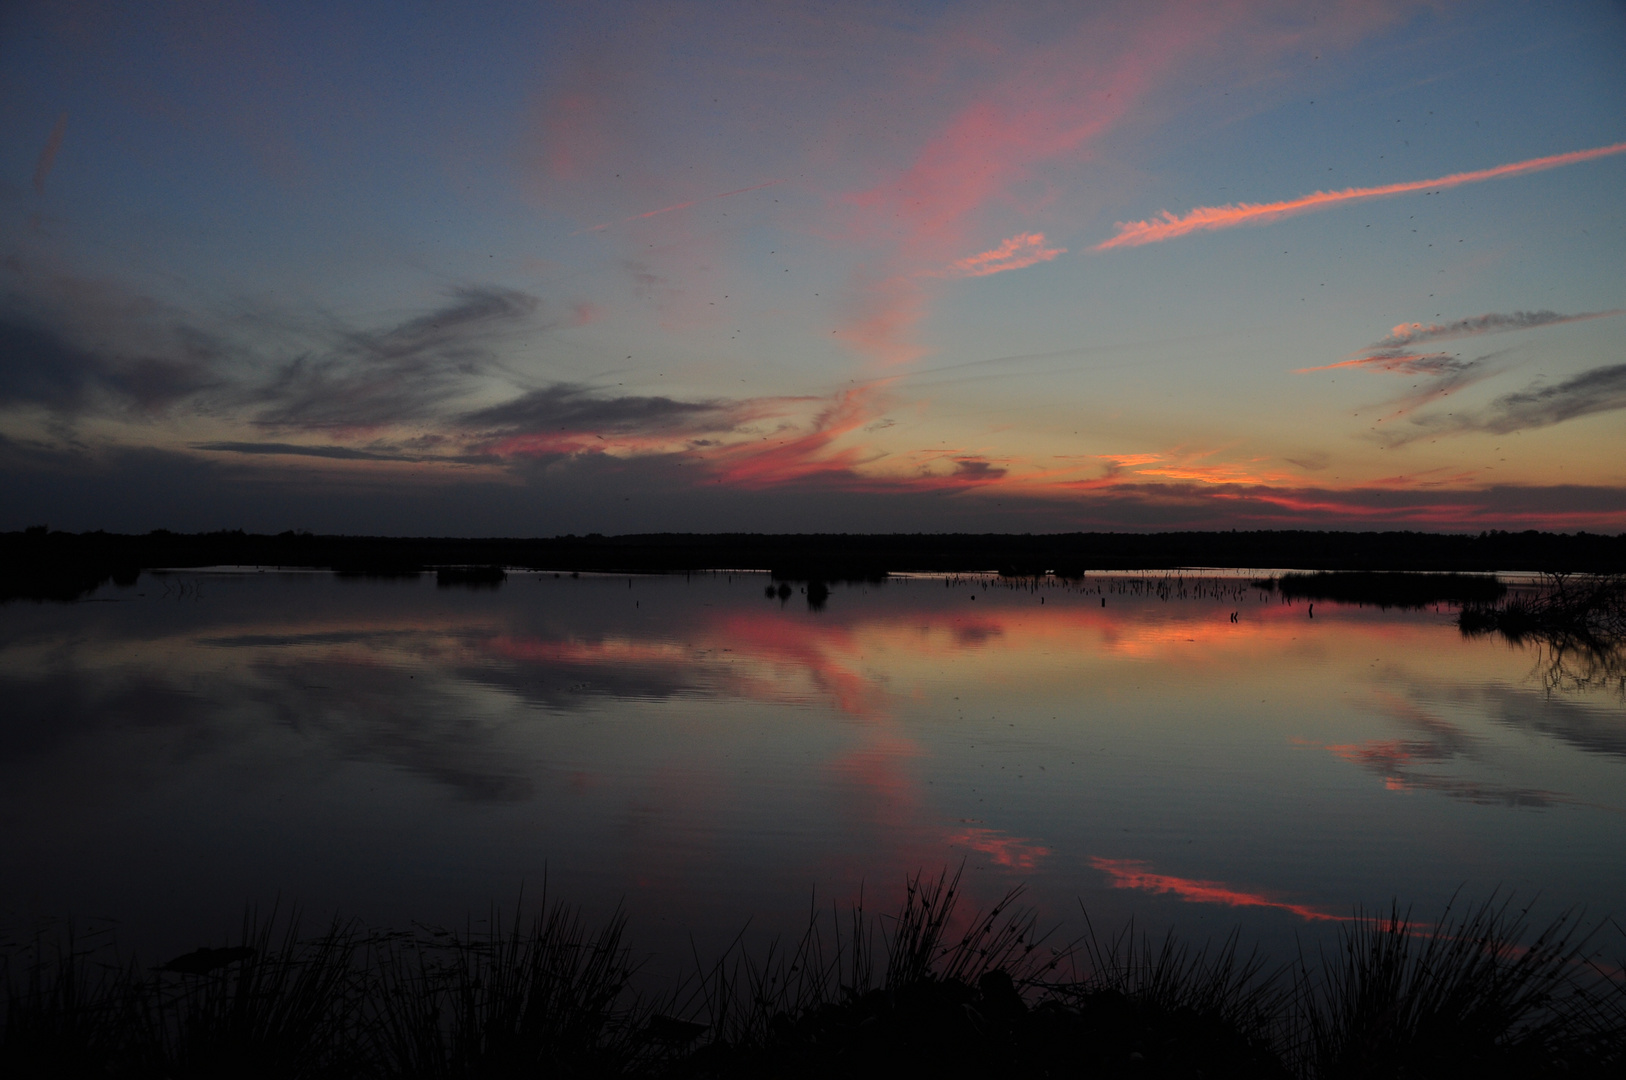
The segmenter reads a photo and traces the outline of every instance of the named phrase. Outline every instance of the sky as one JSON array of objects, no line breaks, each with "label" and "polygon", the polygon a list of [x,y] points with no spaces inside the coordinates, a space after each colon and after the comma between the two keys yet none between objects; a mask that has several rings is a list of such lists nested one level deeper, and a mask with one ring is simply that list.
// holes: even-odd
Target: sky
[{"label": "sky", "polygon": [[1626,6],[1620,3],[656,3],[13,3],[0,8],[0,528],[312,531],[412,535],[539,535],[668,531],[1028,531],[1293,528],[1626,530]]}]

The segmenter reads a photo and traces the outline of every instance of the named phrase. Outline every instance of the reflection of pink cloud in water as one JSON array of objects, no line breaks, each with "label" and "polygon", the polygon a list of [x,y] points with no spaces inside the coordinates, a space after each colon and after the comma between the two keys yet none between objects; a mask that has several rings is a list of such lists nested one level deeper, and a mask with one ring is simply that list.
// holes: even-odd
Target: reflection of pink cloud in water
[{"label": "reflection of pink cloud in water", "polygon": [[1145,862],[1138,860],[1117,860],[1092,857],[1090,863],[1107,875],[1113,888],[1137,889],[1154,893],[1174,895],[1187,902],[1220,904],[1233,907],[1263,907],[1285,911],[1310,921],[1341,921],[1341,917],[1306,906],[1273,899],[1261,893],[1247,892],[1221,882],[1184,878],[1153,873]]},{"label": "reflection of pink cloud in water", "polygon": [[[979,589],[982,601],[963,610],[846,609],[840,599],[816,619],[778,605],[697,611],[679,636],[640,637],[634,629],[597,639],[545,638],[498,632],[468,644],[486,657],[514,663],[637,668],[670,674],[671,685],[753,701],[822,700],[846,715],[882,721],[905,701],[928,699],[929,666],[949,657],[974,666],[996,682],[1030,677],[1028,658],[1044,656],[1110,664],[1127,660],[1161,665],[1170,678],[1197,678],[1297,646],[1307,624],[1303,606],[1244,599],[1194,603],[1178,613],[1157,602],[1109,595],[1105,609],[1093,595],[1075,597],[1058,588],[1041,609],[1034,597],[1012,592],[1011,603],[990,587]],[[1347,630],[1391,650],[1409,648],[1415,633],[1385,623],[1346,622]],[[1239,623],[1228,621],[1233,609],[1242,610]],[[1057,670],[1053,662],[1044,665],[1045,677]]]},{"label": "reflection of pink cloud in water", "polygon": [[830,771],[850,794],[863,796],[868,805],[866,816],[873,820],[894,823],[911,817],[918,809],[918,785],[906,766],[907,762],[920,756],[921,752],[914,740],[881,731],[872,731],[866,735],[861,745],[835,758],[830,764]]},{"label": "reflection of pink cloud in water", "polygon": [[997,830],[981,827],[972,827],[947,834],[946,842],[953,847],[964,847],[988,855],[996,865],[1016,870],[1031,871],[1037,869],[1040,862],[1051,854],[1051,849],[1031,840],[1002,833]]},{"label": "reflection of pink cloud in water", "polygon": [[853,627],[845,624],[826,625],[791,619],[772,613],[731,615],[714,628],[737,654],[774,663],[792,664],[802,669],[816,687],[828,693],[843,712],[872,718],[879,716],[888,697],[879,680],[858,670],[862,648],[854,639]]}]

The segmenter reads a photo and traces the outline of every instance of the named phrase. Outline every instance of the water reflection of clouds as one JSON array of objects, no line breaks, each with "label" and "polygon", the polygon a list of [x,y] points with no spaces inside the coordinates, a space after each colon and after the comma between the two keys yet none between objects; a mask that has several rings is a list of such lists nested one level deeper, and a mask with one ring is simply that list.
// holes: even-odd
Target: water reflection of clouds
[{"label": "water reflection of clouds", "polygon": [[361,665],[351,662],[296,661],[255,665],[261,679],[243,689],[285,729],[320,739],[338,758],[387,764],[447,788],[461,798],[479,802],[511,802],[527,798],[535,792],[537,763],[516,752],[515,738],[505,723],[471,707],[463,688],[426,675],[422,680],[395,665]]},{"label": "water reflection of clouds", "polygon": [[1243,889],[1224,882],[1180,877],[1153,872],[1149,864],[1141,860],[1092,857],[1089,863],[1108,877],[1109,883],[1113,888],[1139,890],[1157,894],[1173,895],[1186,902],[1224,905],[1231,907],[1254,907],[1281,910],[1309,921],[1338,921],[1342,917],[1313,907],[1275,898],[1265,893]]},{"label": "water reflection of clouds", "polygon": [[1577,701],[1531,690],[1495,684],[1475,686],[1421,686],[1416,692],[1423,700],[1435,700],[1468,707],[1505,726],[1542,735],[1588,753],[1626,759],[1626,710]]},{"label": "water reflection of clouds", "polygon": [[19,674],[0,675],[0,699],[7,703],[0,715],[0,762],[7,763],[63,751],[79,743],[118,729],[179,731],[184,736],[169,747],[176,758],[199,754],[225,735],[217,729],[217,704],[155,672],[134,672],[118,680],[90,678],[69,665],[26,676]]},{"label": "water reflection of clouds", "polygon": [[1477,804],[1542,809],[1558,804],[1581,804],[1585,802],[1569,793],[1462,773],[1498,772],[1521,765],[1507,753],[1499,753],[1487,738],[1441,717],[1435,710],[1441,705],[1470,708],[1471,713],[1518,729],[1547,736],[1586,752],[1620,756],[1625,742],[1619,719],[1598,710],[1506,686],[1409,684],[1396,693],[1379,691],[1375,696],[1382,712],[1404,729],[1410,737],[1369,739],[1358,743],[1324,745],[1332,754],[1381,777],[1388,791],[1430,791]]},{"label": "water reflection of clouds", "polygon": [[968,849],[989,856],[994,865],[1010,870],[1033,871],[1038,869],[1041,862],[1052,854],[1052,849],[1033,840],[1007,834],[998,830],[973,824],[964,828],[950,831],[944,839],[951,849]]}]

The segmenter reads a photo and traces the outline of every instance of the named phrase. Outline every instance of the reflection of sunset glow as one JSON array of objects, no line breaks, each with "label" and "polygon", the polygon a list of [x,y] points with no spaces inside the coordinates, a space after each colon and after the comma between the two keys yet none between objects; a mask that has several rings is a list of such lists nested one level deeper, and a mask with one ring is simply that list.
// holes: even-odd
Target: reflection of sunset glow
[{"label": "reflection of sunset glow", "polygon": [[[500,633],[484,640],[486,655],[509,661],[540,664],[633,665],[676,672],[751,700],[776,701],[811,692],[848,715],[878,719],[915,694],[947,658],[986,671],[986,677],[1001,683],[1053,676],[1058,657],[1086,661],[1129,659],[1205,671],[1236,662],[1239,656],[1286,649],[1306,631],[1305,607],[1252,597],[1168,605],[1142,597],[1114,597],[1104,609],[1063,589],[1044,590],[1051,603],[1040,610],[996,584],[975,587],[984,600],[974,610],[915,612],[895,607],[849,613],[832,611],[815,620],[787,614],[774,607],[701,612],[681,640],[617,635],[594,639],[543,639]],[[1360,626],[1361,636],[1383,641],[1386,648],[1404,647],[1408,632],[1385,623]],[[1232,609],[1241,612],[1238,623],[1228,620]]]},{"label": "reflection of sunset glow", "polygon": [[1118,860],[1091,857],[1091,865],[1108,875],[1114,888],[1135,889],[1162,894],[1172,894],[1187,902],[1220,904],[1233,907],[1261,907],[1282,910],[1309,921],[1340,921],[1340,917],[1310,907],[1272,899],[1264,894],[1243,891],[1221,882],[1183,878],[1152,873],[1145,862],[1137,860]]}]

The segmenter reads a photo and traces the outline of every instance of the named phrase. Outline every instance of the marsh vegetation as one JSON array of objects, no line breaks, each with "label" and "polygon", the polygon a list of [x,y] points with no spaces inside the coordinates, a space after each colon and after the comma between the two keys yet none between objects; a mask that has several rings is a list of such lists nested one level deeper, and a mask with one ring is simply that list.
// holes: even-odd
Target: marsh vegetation
[{"label": "marsh vegetation", "polygon": [[1068,940],[1041,925],[1015,889],[986,911],[965,912],[959,874],[910,879],[900,908],[878,919],[862,907],[815,909],[799,938],[750,951],[740,941],[662,994],[635,991],[636,961],[620,915],[591,927],[569,905],[543,903],[534,917],[492,915],[481,930],[378,932],[340,921],[304,938],[297,917],[247,915],[237,946],[201,949],[151,968],[104,942],[38,940],[9,957],[0,1065],[6,1076],[249,1077],[518,1077],[523,1076],[784,1077],[1060,1075],[1252,1077],[1614,1076],[1626,1061],[1626,989],[1620,968],[1597,956],[1596,933],[1610,926],[1565,915],[1532,933],[1524,912],[1504,898],[1421,923],[1399,908],[1350,917],[1330,950],[1273,964],[1235,937],[1199,947],[1126,929]]},{"label": "marsh vegetation", "polygon": [[1534,645],[1539,655],[1537,671],[1548,691],[1613,690],[1626,699],[1626,574],[1575,575],[1547,574],[1538,588],[1522,591],[1502,603],[1467,606],[1461,612],[1457,623],[1465,635],[1497,634],[1515,644]]}]

